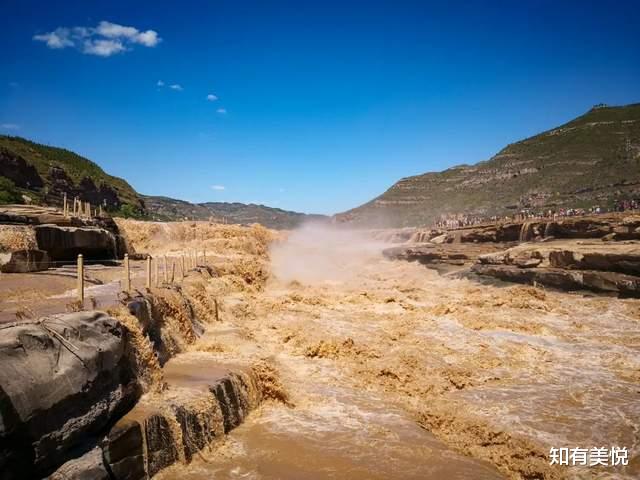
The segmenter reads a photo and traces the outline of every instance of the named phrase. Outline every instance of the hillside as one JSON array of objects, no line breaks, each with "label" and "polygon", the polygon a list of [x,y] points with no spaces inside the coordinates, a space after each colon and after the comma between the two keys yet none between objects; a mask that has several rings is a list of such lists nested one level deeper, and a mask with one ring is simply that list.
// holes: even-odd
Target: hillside
[{"label": "hillside", "polygon": [[21,137],[0,136],[0,204],[28,202],[41,205],[60,206],[65,192],[69,199],[77,196],[95,206],[102,205],[104,209],[114,215],[166,221],[189,219],[207,220],[211,218],[215,220],[241,224],[260,223],[268,227],[280,229],[292,228],[309,219],[327,219],[320,215],[309,215],[260,205],[236,203],[215,203],[193,204],[180,200],[157,196],[145,196],[138,193],[123,179],[109,175],[94,162],[66,149],[37,144]]},{"label": "hillside", "polygon": [[615,200],[640,196],[640,103],[621,107],[597,106],[581,116],[559,127],[507,146],[491,159],[471,166],[463,165],[438,172],[403,178],[381,195],[366,204],[336,216],[337,221],[358,225],[381,226],[416,226],[429,225],[441,215],[458,214],[485,216],[510,214],[521,209],[541,210],[546,209],[591,207],[595,205],[610,206]]},{"label": "hillside", "polygon": [[328,220],[324,215],[311,215],[274,208],[262,205],[237,203],[210,202],[197,204],[165,197],[155,196],[145,196],[143,197],[149,216],[154,220],[176,220],[189,219],[225,221],[229,223],[245,224],[258,223],[270,228],[281,229],[293,228],[308,220]]},{"label": "hillside", "polygon": [[143,214],[144,205],[135,190],[123,179],[109,175],[95,163],[75,153],[65,149],[38,144],[20,137],[0,136],[0,203],[22,203],[24,194],[34,203],[49,205],[61,205],[64,192],[71,198],[78,195],[83,201],[88,201],[94,205],[103,205],[108,211]]}]

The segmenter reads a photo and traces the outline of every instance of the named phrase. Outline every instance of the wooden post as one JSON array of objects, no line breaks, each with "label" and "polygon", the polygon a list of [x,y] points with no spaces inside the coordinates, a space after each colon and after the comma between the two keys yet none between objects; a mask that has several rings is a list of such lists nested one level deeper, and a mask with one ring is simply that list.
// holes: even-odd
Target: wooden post
[{"label": "wooden post", "polygon": [[146,264],[146,288],[149,289],[151,288],[151,261],[152,259],[150,255],[147,255]]},{"label": "wooden post", "polygon": [[159,284],[159,262],[157,258],[154,263],[155,281],[155,286],[157,287]]},{"label": "wooden post", "polygon": [[129,293],[131,290],[131,283],[130,270],[129,255],[125,253],[124,257],[125,279],[125,291]]},{"label": "wooden post", "polygon": [[167,261],[167,257],[168,256],[164,255],[164,282],[167,283],[168,281],[168,270]]},{"label": "wooden post", "polygon": [[175,259],[172,259],[172,263],[171,280],[171,284],[175,283],[174,282],[175,274],[175,267],[176,263]]},{"label": "wooden post", "polygon": [[63,215],[66,219],[67,215],[67,195],[65,191],[63,198]]},{"label": "wooden post", "polygon": [[84,268],[83,255],[79,254],[77,258],[77,279],[78,301],[82,304],[84,304]]}]

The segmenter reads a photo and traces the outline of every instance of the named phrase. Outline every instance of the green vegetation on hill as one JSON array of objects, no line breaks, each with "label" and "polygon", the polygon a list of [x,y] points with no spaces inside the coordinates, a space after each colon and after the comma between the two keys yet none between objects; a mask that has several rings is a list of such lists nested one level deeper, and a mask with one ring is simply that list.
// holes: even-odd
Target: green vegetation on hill
[{"label": "green vegetation on hill", "polygon": [[509,215],[524,208],[536,211],[564,208],[610,207],[616,200],[640,196],[640,103],[621,107],[598,106],[579,117],[559,127],[507,146],[491,159],[471,166],[465,165],[451,168],[441,172],[424,174],[402,179],[377,198],[361,206],[337,216],[340,221],[362,225],[393,226],[415,226],[430,225],[442,215],[498,216]]},{"label": "green vegetation on hill", "polygon": [[[143,206],[137,193],[125,180],[109,175],[95,163],[75,153],[65,149],[39,144],[20,137],[0,136],[0,152],[3,165],[0,171],[5,176],[14,175],[13,184],[34,200],[48,203],[59,204],[64,193],[70,196],[78,196],[95,204],[105,203],[108,209],[115,212],[120,211],[126,204],[125,211],[143,213]],[[65,173],[56,175],[54,169],[59,169]],[[91,188],[92,183],[95,187],[95,191]],[[7,172],[8,168],[15,171]],[[26,167],[22,162],[26,162]]]},{"label": "green vegetation on hill", "polygon": [[19,190],[11,180],[7,178],[0,177],[0,204],[4,204],[21,203],[22,200],[21,195]]}]

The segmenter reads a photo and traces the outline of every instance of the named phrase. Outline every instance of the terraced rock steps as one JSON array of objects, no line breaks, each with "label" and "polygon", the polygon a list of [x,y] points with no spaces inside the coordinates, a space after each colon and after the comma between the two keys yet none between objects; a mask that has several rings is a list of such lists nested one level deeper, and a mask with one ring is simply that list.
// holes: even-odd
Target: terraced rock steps
[{"label": "terraced rock steps", "polygon": [[203,322],[195,316],[195,307],[177,290],[164,292],[165,297],[148,294],[124,300],[126,307],[114,315],[96,311],[54,315],[34,321],[1,325],[0,334],[0,480],[49,477],[55,479],[138,479],[149,478],[176,461],[189,462],[195,453],[240,424],[249,412],[261,402],[262,396],[256,376],[248,365],[223,365],[211,361],[205,353],[185,353],[185,347],[204,332]]},{"label": "terraced rock steps", "polygon": [[54,480],[67,480],[91,472],[91,478],[140,480],[152,477],[163,469],[177,462],[189,463],[198,452],[238,426],[263,398],[251,368],[221,365],[207,358],[206,354],[184,354],[172,359],[164,369],[166,384],[164,391],[145,394],[132,409],[113,426],[96,448],[81,457],[71,460],[58,469],[50,478]]}]

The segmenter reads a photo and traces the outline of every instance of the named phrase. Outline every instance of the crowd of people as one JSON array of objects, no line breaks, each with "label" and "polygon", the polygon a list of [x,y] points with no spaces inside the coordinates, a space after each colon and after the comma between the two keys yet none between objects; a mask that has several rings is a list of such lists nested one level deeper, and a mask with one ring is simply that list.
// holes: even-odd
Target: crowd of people
[{"label": "crowd of people", "polygon": [[620,200],[615,203],[612,208],[606,208],[596,205],[589,208],[560,208],[556,210],[551,209],[539,211],[524,209],[512,215],[502,216],[492,216],[488,217],[475,215],[455,214],[442,215],[435,223],[435,228],[453,229],[486,224],[491,224],[511,222],[516,222],[540,219],[551,219],[555,220],[559,218],[599,214],[611,212],[622,212],[636,210],[640,210],[640,199],[632,199],[628,200]]},{"label": "crowd of people", "polygon": [[614,211],[618,212],[622,212],[632,210],[640,210],[640,199],[633,199],[629,200],[621,200],[617,201],[614,207]]}]

